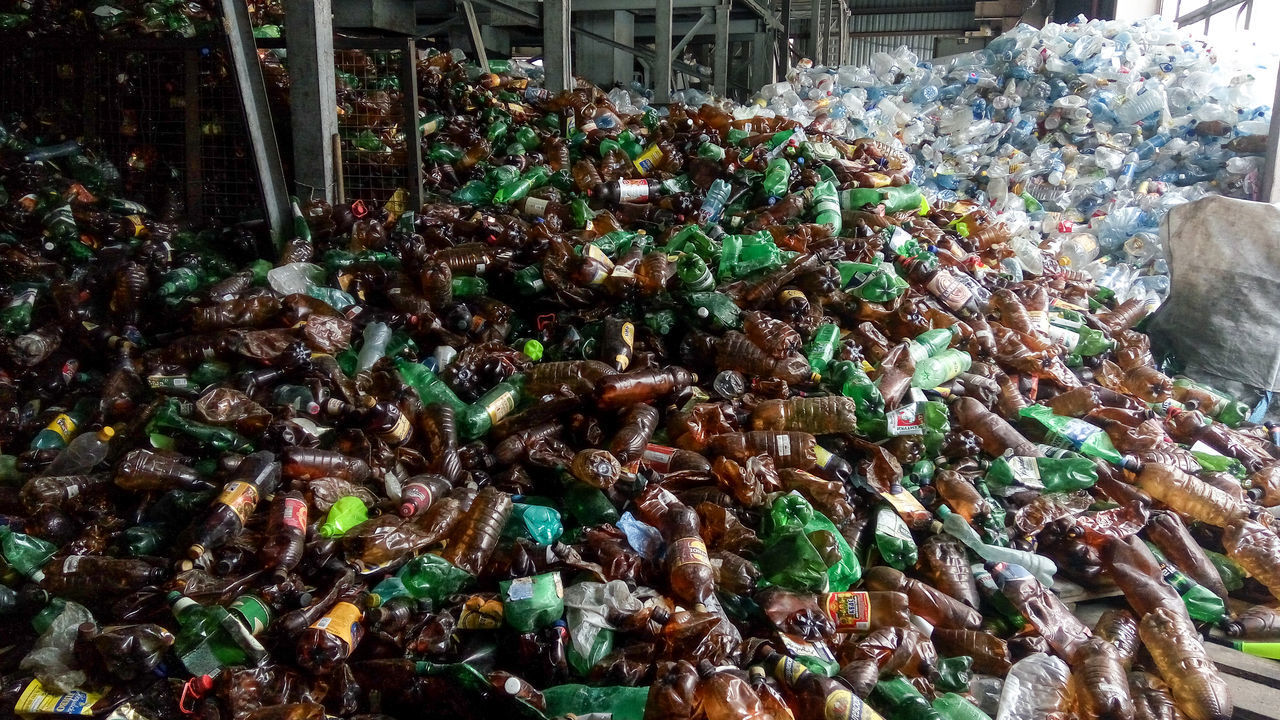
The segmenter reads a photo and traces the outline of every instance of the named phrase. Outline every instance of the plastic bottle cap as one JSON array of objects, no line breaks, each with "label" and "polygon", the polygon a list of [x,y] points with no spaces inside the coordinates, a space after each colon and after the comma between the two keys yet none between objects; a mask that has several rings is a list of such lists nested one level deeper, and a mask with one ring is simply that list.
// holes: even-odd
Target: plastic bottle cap
[{"label": "plastic bottle cap", "polygon": [[104,441],[108,441],[116,434],[114,429],[110,426],[106,426],[98,432],[98,438]]}]

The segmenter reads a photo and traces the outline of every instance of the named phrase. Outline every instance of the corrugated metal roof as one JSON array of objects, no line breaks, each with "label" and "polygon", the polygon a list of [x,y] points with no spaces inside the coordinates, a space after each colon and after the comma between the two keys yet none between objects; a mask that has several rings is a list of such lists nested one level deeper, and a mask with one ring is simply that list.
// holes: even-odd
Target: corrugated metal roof
[{"label": "corrugated metal roof", "polygon": [[908,30],[961,30],[975,27],[974,15],[972,11],[966,12],[946,12],[895,14],[881,15],[874,14],[849,16],[849,27],[852,32],[898,32]]}]

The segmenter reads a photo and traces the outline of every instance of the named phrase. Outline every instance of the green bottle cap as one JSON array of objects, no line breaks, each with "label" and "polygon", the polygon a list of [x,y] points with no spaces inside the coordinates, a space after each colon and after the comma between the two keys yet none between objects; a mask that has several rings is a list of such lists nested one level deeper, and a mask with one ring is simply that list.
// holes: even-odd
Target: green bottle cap
[{"label": "green bottle cap", "polygon": [[523,345],[522,352],[536,363],[542,359],[544,351],[544,347],[541,342],[535,339],[529,339]]}]

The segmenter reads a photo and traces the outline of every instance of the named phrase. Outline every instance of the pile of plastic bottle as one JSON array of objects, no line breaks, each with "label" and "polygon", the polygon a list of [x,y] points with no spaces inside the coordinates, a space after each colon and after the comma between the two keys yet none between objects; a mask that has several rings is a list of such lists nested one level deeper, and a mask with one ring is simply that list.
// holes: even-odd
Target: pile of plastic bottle
[{"label": "pile of plastic bottle", "polygon": [[[291,235],[277,246],[248,226],[201,232],[121,195],[122,175],[77,143],[26,128],[0,134],[0,443],[0,711],[21,716],[95,715],[115,720],[560,717],[671,720],[1166,718],[1228,720],[1234,703],[1200,633],[1219,629],[1253,654],[1280,656],[1280,431],[1252,423],[1243,402],[1159,366],[1138,326],[1150,308],[1059,262],[1059,244],[1037,245],[984,203],[909,182],[922,165],[893,144],[721,105],[654,107],[590,87],[552,96],[520,77],[462,65],[439,53],[418,66],[430,200],[425,206],[297,203]],[[1084,623],[1058,593],[1070,586],[1123,597],[1095,623]]]},{"label": "pile of plastic bottle", "polygon": [[[806,61],[786,80],[760,89],[756,105],[823,131],[849,137],[871,137],[905,148],[918,163],[910,179],[943,199],[971,198],[999,213],[1018,244],[1052,242],[1059,263],[1086,272],[1122,297],[1147,297],[1154,306],[1167,294],[1168,283],[1158,226],[1168,208],[1208,193],[1255,199],[1266,140],[1277,57],[1217,57],[1209,46],[1157,17],[1138,22],[1096,21],[1034,28],[1023,24],[991,41],[986,48],[933,64],[919,61],[907,48],[874,55],[870,67],[813,67]],[[1025,253],[1017,254],[1024,273],[1043,274],[1042,263]]]}]

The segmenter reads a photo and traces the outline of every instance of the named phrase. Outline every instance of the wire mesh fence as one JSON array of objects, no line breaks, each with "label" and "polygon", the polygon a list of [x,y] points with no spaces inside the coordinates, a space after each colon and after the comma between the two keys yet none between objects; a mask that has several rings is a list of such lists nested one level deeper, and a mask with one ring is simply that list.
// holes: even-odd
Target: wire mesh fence
[{"label": "wire mesh fence", "polygon": [[0,104],[5,122],[30,124],[36,135],[49,141],[63,136],[82,139],[90,151],[111,162],[119,171],[125,196],[138,199],[158,215],[221,224],[262,217],[262,206],[255,167],[249,151],[245,120],[222,40],[197,41],[177,39],[118,42],[49,43],[38,40],[14,45],[0,55]]},{"label": "wire mesh fence", "polygon": [[407,202],[417,196],[421,173],[418,138],[414,60],[408,45],[397,47],[345,47],[335,52],[341,163],[345,200],[384,203],[398,197]]}]

